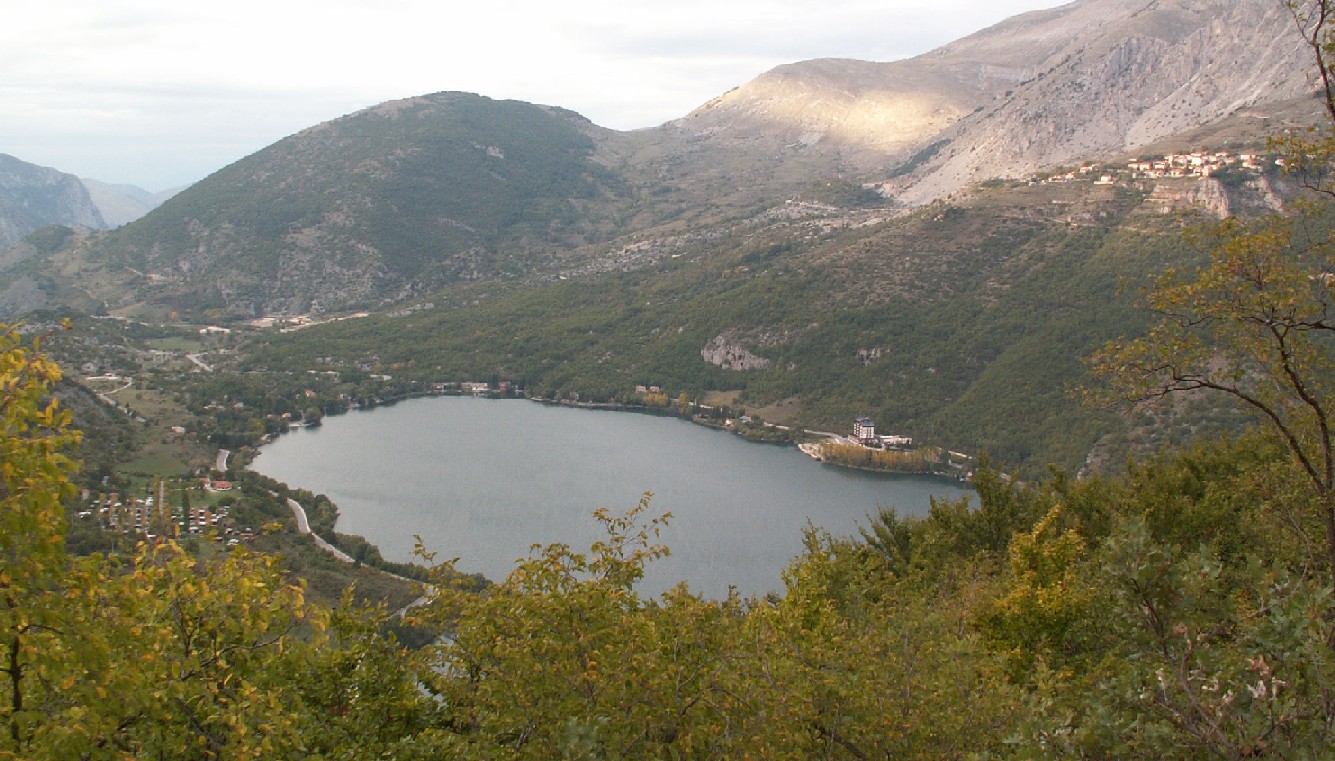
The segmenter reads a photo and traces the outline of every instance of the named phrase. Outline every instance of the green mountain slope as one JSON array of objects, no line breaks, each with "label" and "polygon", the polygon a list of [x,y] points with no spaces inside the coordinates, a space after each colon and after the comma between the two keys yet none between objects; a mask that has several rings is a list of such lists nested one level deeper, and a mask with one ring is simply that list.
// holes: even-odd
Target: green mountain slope
[{"label": "green mountain slope", "polygon": [[[816,206],[783,209],[693,238],[681,235],[661,256],[628,272],[571,274],[569,279],[543,283],[475,283],[453,286],[410,308],[270,337],[250,355],[248,367],[381,372],[406,385],[497,378],[513,381],[535,396],[602,402],[634,400],[636,385],[658,385],[671,395],[700,399],[712,391],[732,391],[738,405],[784,424],[822,430],[845,430],[855,415],[872,415],[881,430],[997,457],[1012,464],[1080,467],[1101,437],[1119,427],[1102,413],[1082,406],[1072,393],[1088,378],[1080,359],[1111,338],[1133,332],[1142,320],[1132,286],[1162,267],[1191,258],[1180,239],[1180,220],[1140,190],[1084,185],[984,189],[964,199],[897,216],[875,208]],[[750,362],[715,364],[719,350]]]},{"label": "green mountain slope", "polygon": [[139,297],[194,311],[213,309],[235,315],[345,308],[426,291],[451,281],[511,275],[548,253],[606,236],[605,209],[596,203],[618,190],[617,175],[590,159],[599,129],[571,112],[459,93],[445,93],[390,103],[312,128],[233,164],[182,193],[138,223],[107,237],[100,251],[105,266],[130,268],[141,275]]}]

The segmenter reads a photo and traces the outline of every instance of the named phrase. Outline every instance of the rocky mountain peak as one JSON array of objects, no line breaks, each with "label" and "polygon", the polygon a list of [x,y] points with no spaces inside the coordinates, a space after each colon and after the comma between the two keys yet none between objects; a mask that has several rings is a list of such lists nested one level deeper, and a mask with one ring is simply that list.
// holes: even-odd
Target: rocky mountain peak
[{"label": "rocky mountain peak", "polygon": [[[911,203],[937,198],[968,183],[995,177],[1017,177],[1054,165],[1130,152],[1155,141],[1224,118],[1250,106],[1300,97],[1311,89],[1305,75],[1309,57],[1287,12],[1279,3],[1268,0],[1083,0],[1045,14],[1029,14],[1032,25],[1022,30],[1018,39],[1066,40],[1065,45],[1044,47],[1035,74],[994,97],[987,106],[962,118],[936,138],[949,144],[919,170],[892,185],[892,192]],[[992,30],[960,41],[948,55],[973,54],[1006,38],[998,30]],[[1014,27],[1027,19],[1021,16],[1009,23]]]},{"label": "rocky mountain peak", "polygon": [[886,172],[888,192],[909,203],[924,203],[973,182],[998,177],[1014,177],[1074,160],[1115,155],[1228,116],[1256,103],[1296,98],[1308,90],[1308,55],[1286,9],[1277,0],[1080,0],[1057,8],[1026,13],[912,59],[887,63],[826,59],[783,65],[713,100],[667,127],[687,132],[693,139],[837,156],[846,168],[862,173]]}]

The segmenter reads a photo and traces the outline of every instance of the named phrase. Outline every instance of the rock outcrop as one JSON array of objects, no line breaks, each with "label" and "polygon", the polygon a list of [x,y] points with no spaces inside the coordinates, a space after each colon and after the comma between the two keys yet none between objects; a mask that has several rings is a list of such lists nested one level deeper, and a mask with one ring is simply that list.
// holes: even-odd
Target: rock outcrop
[{"label": "rock outcrop", "polygon": [[728,333],[723,333],[712,339],[701,351],[701,356],[705,361],[727,370],[742,371],[767,369],[771,363],[769,359],[757,355],[739,343],[735,337]]}]

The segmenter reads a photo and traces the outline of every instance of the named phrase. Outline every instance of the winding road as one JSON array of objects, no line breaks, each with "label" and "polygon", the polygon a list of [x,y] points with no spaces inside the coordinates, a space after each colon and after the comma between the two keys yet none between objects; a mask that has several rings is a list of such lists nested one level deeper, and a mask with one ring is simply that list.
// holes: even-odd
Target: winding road
[{"label": "winding road", "polygon": [[299,533],[303,535],[310,535],[316,545],[340,560],[347,563],[353,563],[354,559],[339,549],[331,545],[318,535],[314,534],[310,529],[305,509],[295,500],[288,497],[287,502],[297,523]]},{"label": "winding road", "polygon": [[[299,534],[304,535],[309,535],[317,546],[330,554],[340,561],[351,564],[355,562],[353,558],[312,532],[309,525],[307,514],[301,504],[294,499],[287,498],[287,503],[296,521]],[[402,618],[410,609],[429,602],[433,589],[430,585],[422,585],[425,594],[396,611],[393,615]],[[421,585],[422,582],[404,577],[382,569],[377,569],[382,573],[405,582]]]}]

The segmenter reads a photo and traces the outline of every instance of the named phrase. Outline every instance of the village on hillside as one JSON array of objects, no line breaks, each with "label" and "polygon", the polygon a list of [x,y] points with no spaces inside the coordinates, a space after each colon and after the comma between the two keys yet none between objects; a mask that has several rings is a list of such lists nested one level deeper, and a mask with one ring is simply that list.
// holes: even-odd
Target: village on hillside
[{"label": "village on hillside", "polygon": [[1231,169],[1257,174],[1285,166],[1284,159],[1253,153],[1233,153],[1225,151],[1195,151],[1188,153],[1173,153],[1155,157],[1131,159],[1121,166],[1088,162],[1075,169],[1031,178],[1030,184],[1057,184],[1081,180],[1092,180],[1095,185],[1111,185],[1121,181],[1173,178],[1209,178]]}]

